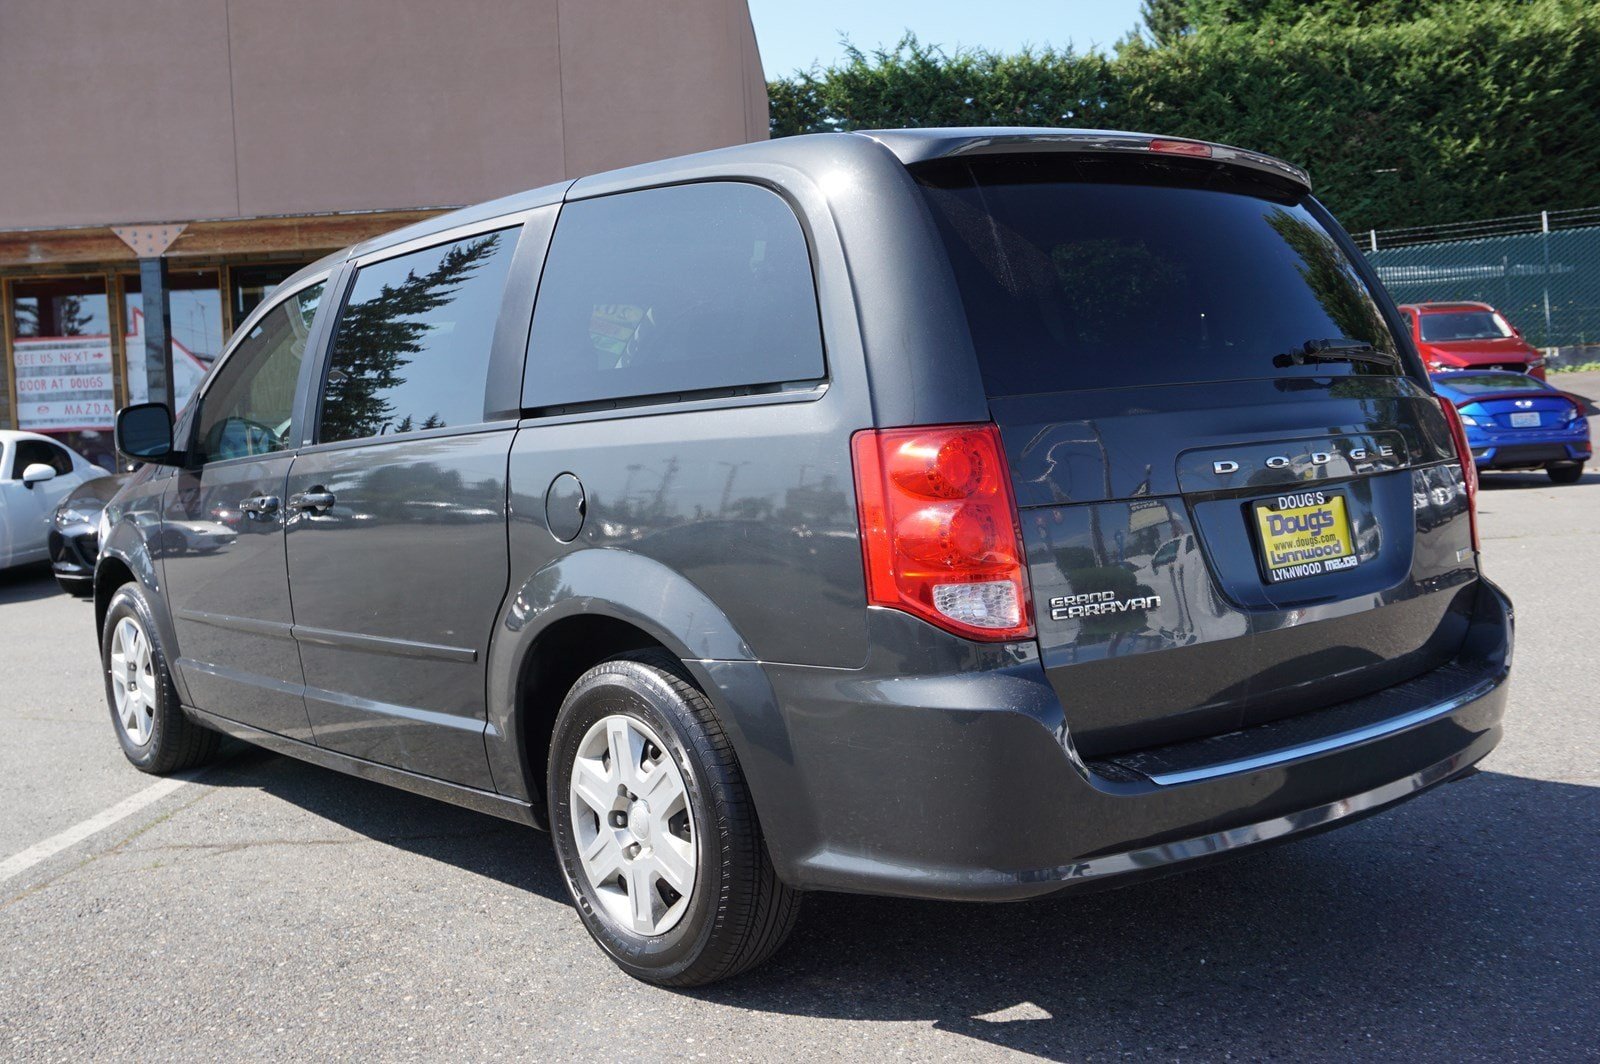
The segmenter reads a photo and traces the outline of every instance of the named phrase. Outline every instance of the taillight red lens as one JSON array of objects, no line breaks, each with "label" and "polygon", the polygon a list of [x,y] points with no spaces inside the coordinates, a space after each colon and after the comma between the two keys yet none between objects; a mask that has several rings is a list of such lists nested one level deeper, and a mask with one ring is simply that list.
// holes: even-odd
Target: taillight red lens
[{"label": "taillight red lens", "polygon": [[1445,415],[1461,466],[1467,495],[1472,544],[1474,551],[1479,550],[1480,545],[1476,513],[1476,503],[1479,483],[1477,470],[1459,413],[1454,404],[1441,396],[1438,401]]},{"label": "taillight red lens", "polygon": [[1190,141],[1157,138],[1148,142],[1147,149],[1153,152],[1178,155],[1201,158],[1211,158],[1213,154],[1212,147],[1208,144]]},{"label": "taillight red lens", "polygon": [[852,440],[856,484],[869,604],[901,609],[966,638],[995,641],[1030,638],[1033,632],[1016,510],[999,431],[992,423],[859,431]]}]

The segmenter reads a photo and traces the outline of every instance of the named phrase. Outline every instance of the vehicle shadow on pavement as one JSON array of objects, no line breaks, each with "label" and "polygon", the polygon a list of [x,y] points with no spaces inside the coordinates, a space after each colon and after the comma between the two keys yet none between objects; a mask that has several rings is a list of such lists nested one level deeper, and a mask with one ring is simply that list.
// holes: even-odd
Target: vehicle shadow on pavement
[{"label": "vehicle shadow on pavement", "polygon": [[35,601],[56,596],[66,597],[66,592],[62,591],[56,582],[48,563],[38,563],[0,570],[0,605]]},{"label": "vehicle shadow on pavement", "polygon": [[1600,789],[1485,773],[1343,830],[1182,875],[1111,891],[1022,904],[982,906],[814,895],[793,940],[769,967],[696,995],[731,1007],[836,1019],[923,1022],[979,1041],[1060,1060],[1130,1054],[1166,1057],[1380,1055],[1395,1058],[1568,1054],[1591,1037],[1600,1002],[1593,961],[1599,954]]},{"label": "vehicle shadow on pavement", "polygon": [[[984,1043],[1063,1061],[1103,1055],[1291,1057],[1348,1055],[1446,1059],[1482,1056],[1568,1056],[1589,1037],[1600,1003],[1593,958],[1600,955],[1600,789],[1486,772],[1344,829],[1182,875],[1114,890],[1003,906],[811,894],[793,939],[766,968],[684,995],[726,1009],[838,1020],[922,1023]],[[568,904],[546,837],[531,829],[254,749],[242,747],[205,775],[207,785],[254,787],[365,837]]]},{"label": "vehicle shadow on pavement", "polygon": [[202,782],[211,787],[244,787],[257,789],[338,826],[376,841],[432,860],[441,861],[561,903],[569,902],[546,834],[532,828],[230,741],[224,757],[206,772]]}]

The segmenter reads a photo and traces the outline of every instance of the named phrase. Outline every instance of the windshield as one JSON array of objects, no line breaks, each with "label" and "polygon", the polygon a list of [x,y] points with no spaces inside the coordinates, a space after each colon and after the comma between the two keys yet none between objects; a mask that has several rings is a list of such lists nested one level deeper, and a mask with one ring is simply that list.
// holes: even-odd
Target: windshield
[{"label": "windshield", "polygon": [[989,396],[1124,386],[1299,375],[1397,374],[1399,370],[1371,363],[1275,367],[1274,356],[1303,350],[1308,341],[1347,339],[1393,355],[1398,348],[1366,286],[1332,236],[1306,207],[1282,194],[1220,173],[1089,156],[1031,155],[943,163],[917,170],[950,255]]},{"label": "windshield", "polygon": [[1468,375],[1441,374],[1436,378],[1439,383],[1455,391],[1468,394],[1483,394],[1510,391],[1547,391],[1546,387],[1536,379],[1523,374],[1513,373],[1474,374]]},{"label": "windshield", "polygon": [[1472,311],[1423,313],[1420,317],[1421,338],[1426,341],[1442,342],[1501,338],[1513,335],[1510,327],[1495,311]]}]

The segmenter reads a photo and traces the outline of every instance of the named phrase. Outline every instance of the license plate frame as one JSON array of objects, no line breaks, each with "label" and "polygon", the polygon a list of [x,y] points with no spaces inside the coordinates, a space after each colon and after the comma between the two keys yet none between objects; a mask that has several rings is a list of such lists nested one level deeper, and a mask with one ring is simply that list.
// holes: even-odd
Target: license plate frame
[{"label": "license plate frame", "polygon": [[1510,425],[1514,428],[1538,428],[1541,423],[1541,415],[1536,411],[1531,412],[1511,412],[1510,417]]},{"label": "license plate frame", "polygon": [[1252,501],[1248,508],[1255,535],[1258,560],[1266,582],[1274,584],[1352,569],[1360,563],[1351,524],[1348,500],[1344,492],[1323,489],[1294,492]]}]

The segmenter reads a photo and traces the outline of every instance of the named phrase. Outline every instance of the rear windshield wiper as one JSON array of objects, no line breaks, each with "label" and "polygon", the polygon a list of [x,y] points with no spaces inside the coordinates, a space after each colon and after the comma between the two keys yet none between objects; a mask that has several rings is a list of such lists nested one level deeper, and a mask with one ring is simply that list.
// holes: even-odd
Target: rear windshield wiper
[{"label": "rear windshield wiper", "polygon": [[1282,367],[1315,363],[1368,363],[1392,367],[1398,369],[1403,365],[1396,355],[1378,351],[1368,342],[1346,338],[1307,340],[1299,350],[1275,356],[1274,365]]}]

